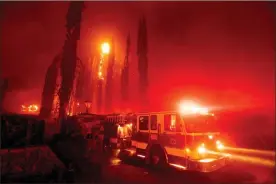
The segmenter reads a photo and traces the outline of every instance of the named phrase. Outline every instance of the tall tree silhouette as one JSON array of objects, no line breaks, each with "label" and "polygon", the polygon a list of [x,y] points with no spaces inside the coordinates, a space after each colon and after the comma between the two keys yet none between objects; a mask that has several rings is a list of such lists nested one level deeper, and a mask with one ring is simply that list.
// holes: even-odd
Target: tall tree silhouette
[{"label": "tall tree silhouette", "polygon": [[122,104],[125,104],[123,103],[128,102],[129,98],[128,90],[129,86],[129,61],[130,45],[130,34],[128,34],[126,42],[126,53],[123,66],[121,77],[121,94]]},{"label": "tall tree silhouette", "polygon": [[140,19],[139,23],[138,34],[137,50],[138,62],[139,82],[140,83],[139,88],[141,99],[141,110],[146,108],[147,106],[147,100],[148,80],[148,56],[147,58],[148,51],[147,34],[146,19],[144,16]]},{"label": "tall tree silhouette", "polygon": [[62,78],[60,92],[60,103],[59,118],[62,119],[66,117],[69,103],[74,84],[75,75],[77,63],[77,43],[80,38],[80,29],[81,23],[82,11],[84,7],[84,2],[80,1],[79,2],[75,1],[77,2],[70,2],[69,8],[67,14],[66,20],[67,20],[66,28],[67,32],[65,43],[64,43],[62,59],[61,64],[61,76]]},{"label": "tall tree silhouette", "polygon": [[48,67],[45,79],[45,81],[42,96],[40,112],[40,116],[43,118],[50,118],[53,106],[54,97],[57,83],[58,71],[60,67],[61,60],[61,56],[59,53],[54,59],[50,66]]},{"label": "tall tree silhouette", "polygon": [[97,113],[102,113],[102,109],[103,97],[103,80],[99,79],[97,79],[96,87],[97,91],[96,96],[97,109]]},{"label": "tall tree silhouette", "polygon": [[5,79],[1,79],[1,83],[0,96],[0,112],[4,111],[4,100],[6,95],[7,89],[8,91],[8,86],[9,82],[8,78],[3,78]]},{"label": "tall tree silhouette", "polygon": [[84,101],[85,92],[86,80],[86,76],[87,70],[85,70],[89,67],[85,67],[84,62],[79,59],[78,58],[78,62],[80,65],[80,72],[78,78],[76,90],[76,94],[75,95],[77,100],[80,101]]}]

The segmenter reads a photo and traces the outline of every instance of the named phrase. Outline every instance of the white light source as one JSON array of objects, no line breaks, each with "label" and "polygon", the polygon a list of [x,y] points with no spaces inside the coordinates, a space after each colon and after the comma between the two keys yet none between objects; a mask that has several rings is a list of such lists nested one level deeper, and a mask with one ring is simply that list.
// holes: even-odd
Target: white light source
[{"label": "white light source", "polygon": [[208,114],[208,108],[204,108],[197,104],[192,101],[182,101],[179,105],[179,110],[181,114],[197,114],[195,113],[204,114]]},{"label": "white light source", "polygon": [[201,145],[198,149],[198,153],[202,154],[206,153],[206,148],[202,146]]},{"label": "white light source", "polygon": [[102,54],[109,54],[110,52],[110,44],[106,42],[101,45]]},{"label": "white light source", "polygon": [[223,150],[224,149],[224,145],[218,140],[217,139],[216,144],[218,150]]}]

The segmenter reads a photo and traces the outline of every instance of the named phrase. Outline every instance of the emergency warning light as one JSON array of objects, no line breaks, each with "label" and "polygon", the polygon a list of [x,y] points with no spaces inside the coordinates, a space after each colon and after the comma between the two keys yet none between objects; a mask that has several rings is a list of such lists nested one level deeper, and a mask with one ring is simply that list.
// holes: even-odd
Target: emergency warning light
[{"label": "emergency warning light", "polygon": [[184,115],[187,114],[208,114],[208,108],[202,107],[201,106],[197,104],[192,101],[182,101],[179,105],[179,110],[180,114]]}]

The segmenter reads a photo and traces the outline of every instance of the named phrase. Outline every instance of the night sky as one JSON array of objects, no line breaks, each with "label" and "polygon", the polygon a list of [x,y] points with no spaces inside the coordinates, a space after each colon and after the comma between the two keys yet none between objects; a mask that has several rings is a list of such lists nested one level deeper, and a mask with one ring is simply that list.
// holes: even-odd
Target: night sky
[{"label": "night sky", "polygon": [[[266,2],[140,2],[85,2],[86,7],[84,11],[79,51],[79,55],[84,61],[91,56],[93,46],[105,38],[113,36],[116,42],[116,59],[121,62],[124,56],[126,35],[129,31],[131,35],[131,88],[130,92],[132,100],[131,107],[135,109],[138,99],[138,71],[136,51],[138,20],[144,14],[147,19],[149,50],[149,72],[150,82],[149,95],[152,110],[171,110],[175,108],[178,101],[182,99],[194,99],[204,104],[219,107],[255,108],[263,106],[271,109],[274,105],[275,85],[275,22],[271,4]],[[65,18],[69,2],[7,2],[2,4],[3,11],[1,18],[1,65],[3,76],[11,79],[10,90],[5,101],[7,109],[15,111],[22,103],[40,103],[40,99],[47,68],[57,54],[61,51],[65,38]],[[114,96],[114,103],[119,104],[120,99],[119,84]],[[118,85],[119,74],[116,78]],[[115,110],[120,106],[114,105]]]}]

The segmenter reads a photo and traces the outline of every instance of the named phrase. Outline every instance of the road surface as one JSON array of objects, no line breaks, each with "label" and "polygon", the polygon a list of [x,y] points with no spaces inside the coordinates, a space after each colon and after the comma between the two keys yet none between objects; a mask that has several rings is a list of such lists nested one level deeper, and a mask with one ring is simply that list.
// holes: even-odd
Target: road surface
[{"label": "road surface", "polygon": [[[252,183],[273,184],[275,180],[273,167],[263,166],[255,164],[243,162],[237,162],[232,165],[218,171],[209,174],[184,171],[180,171],[174,168],[170,168],[161,171],[157,171],[147,168],[143,161],[138,161],[134,159],[120,159],[114,154],[97,151],[92,151],[87,154],[87,142],[80,140],[76,140],[64,141],[58,144],[59,149],[63,151],[64,156],[68,157],[76,163],[81,171],[76,176],[76,181],[79,182],[96,182],[95,181],[107,183],[150,183],[148,184],[157,183],[169,183],[180,184],[186,183],[191,184],[195,183],[230,184],[236,183],[245,184]],[[101,167],[101,173],[99,170]]]}]

